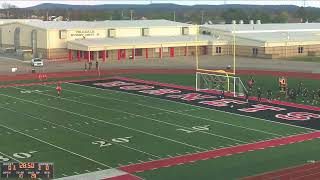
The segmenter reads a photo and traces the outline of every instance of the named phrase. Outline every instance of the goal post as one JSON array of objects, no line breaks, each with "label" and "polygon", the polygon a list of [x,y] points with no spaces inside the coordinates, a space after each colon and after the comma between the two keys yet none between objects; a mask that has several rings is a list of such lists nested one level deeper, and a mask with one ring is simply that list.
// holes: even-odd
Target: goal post
[{"label": "goal post", "polygon": [[240,78],[240,77],[233,76],[228,74],[223,75],[221,74],[214,74],[202,72],[196,72],[196,91],[209,90],[224,91],[232,93],[235,97],[238,96],[243,96],[247,90],[246,89],[243,83]]}]

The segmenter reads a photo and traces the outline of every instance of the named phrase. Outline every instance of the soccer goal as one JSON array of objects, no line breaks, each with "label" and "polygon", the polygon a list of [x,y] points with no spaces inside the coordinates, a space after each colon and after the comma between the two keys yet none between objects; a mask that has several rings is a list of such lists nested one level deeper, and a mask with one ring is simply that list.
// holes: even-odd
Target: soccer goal
[{"label": "soccer goal", "polygon": [[247,91],[240,78],[240,77],[233,76],[226,74],[227,75],[213,74],[201,72],[196,72],[196,91],[209,90],[224,91],[232,93],[235,97],[238,96],[243,96],[246,91]]}]

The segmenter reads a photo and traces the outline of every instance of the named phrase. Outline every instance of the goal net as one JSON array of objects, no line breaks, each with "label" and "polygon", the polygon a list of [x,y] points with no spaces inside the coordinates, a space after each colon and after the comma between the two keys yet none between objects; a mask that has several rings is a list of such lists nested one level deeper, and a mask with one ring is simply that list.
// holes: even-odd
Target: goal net
[{"label": "goal net", "polygon": [[243,96],[246,91],[246,89],[241,80],[239,77],[232,76],[228,75],[212,74],[200,72],[196,72],[196,89],[197,91],[206,90],[211,90],[224,91],[232,93],[235,96]]}]

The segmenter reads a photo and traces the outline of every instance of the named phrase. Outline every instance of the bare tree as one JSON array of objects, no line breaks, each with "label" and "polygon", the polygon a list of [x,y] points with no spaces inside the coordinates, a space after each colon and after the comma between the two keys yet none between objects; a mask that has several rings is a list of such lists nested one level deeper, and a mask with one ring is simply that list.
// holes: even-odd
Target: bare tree
[{"label": "bare tree", "polygon": [[2,3],[1,7],[4,9],[9,9],[16,8],[18,7],[12,4],[8,3],[4,2],[6,3]]}]

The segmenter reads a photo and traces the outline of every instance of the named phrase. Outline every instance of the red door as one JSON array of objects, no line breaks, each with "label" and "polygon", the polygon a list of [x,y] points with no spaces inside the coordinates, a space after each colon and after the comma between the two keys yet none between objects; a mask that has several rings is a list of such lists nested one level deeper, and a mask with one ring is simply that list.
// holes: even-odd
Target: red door
[{"label": "red door", "polygon": [[201,55],[207,55],[207,46],[201,46]]},{"label": "red door", "polygon": [[125,49],[121,49],[120,52],[120,59],[125,59],[126,57],[126,50]]},{"label": "red door", "polygon": [[170,49],[170,57],[174,57],[174,48],[172,46]]}]

